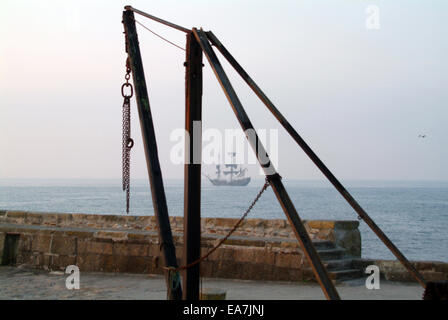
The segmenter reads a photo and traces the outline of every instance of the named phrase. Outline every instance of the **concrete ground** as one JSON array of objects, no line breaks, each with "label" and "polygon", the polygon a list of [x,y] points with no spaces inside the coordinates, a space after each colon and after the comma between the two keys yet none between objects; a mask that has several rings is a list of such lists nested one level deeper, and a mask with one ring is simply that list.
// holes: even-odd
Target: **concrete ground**
[{"label": "concrete ground", "polygon": [[[61,272],[51,272],[20,267],[10,267],[2,266],[0,270],[0,299],[79,299],[98,300],[121,299],[139,299],[162,300],[166,299],[165,279],[159,275],[125,274],[81,272],[80,277],[80,290],[68,290],[64,284],[68,275]],[[258,281],[231,280],[225,279],[202,279],[202,288],[219,288],[227,291],[227,300],[245,300],[249,299],[272,300],[314,300],[325,299],[320,287],[316,284]],[[342,299],[360,300],[393,300],[397,299],[412,300],[422,300],[423,288],[415,283],[400,283],[381,280],[380,289],[376,290],[365,289],[365,279],[359,279],[337,284],[336,287]]]}]

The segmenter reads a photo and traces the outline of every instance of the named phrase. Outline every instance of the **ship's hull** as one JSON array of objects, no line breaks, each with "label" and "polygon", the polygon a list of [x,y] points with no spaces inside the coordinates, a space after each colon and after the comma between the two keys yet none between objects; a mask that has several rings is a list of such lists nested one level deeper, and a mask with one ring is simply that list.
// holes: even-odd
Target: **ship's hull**
[{"label": "ship's hull", "polygon": [[245,177],[247,178],[238,179],[234,179],[230,181],[229,180],[213,179],[209,179],[212,184],[216,186],[244,186],[248,185],[251,179],[250,177]]}]

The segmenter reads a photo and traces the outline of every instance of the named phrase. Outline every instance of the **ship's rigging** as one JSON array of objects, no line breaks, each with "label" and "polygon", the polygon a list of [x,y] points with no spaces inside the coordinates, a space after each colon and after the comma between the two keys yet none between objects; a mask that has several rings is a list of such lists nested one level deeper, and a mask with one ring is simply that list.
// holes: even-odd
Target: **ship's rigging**
[{"label": "ship's rigging", "polygon": [[[216,165],[216,176],[213,178],[208,175],[205,175],[213,185],[218,186],[244,186],[248,185],[251,180],[250,176],[246,176],[247,168],[245,168],[240,165],[235,163],[236,152],[230,152],[229,154],[232,158],[232,163],[224,164],[225,170],[221,169],[221,165],[219,164]],[[224,175],[224,177],[221,176]]]}]

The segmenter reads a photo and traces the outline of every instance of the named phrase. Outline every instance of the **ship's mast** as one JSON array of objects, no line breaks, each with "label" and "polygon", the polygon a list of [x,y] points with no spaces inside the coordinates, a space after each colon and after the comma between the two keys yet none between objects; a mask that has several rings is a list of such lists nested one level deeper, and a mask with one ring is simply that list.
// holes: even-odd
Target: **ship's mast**
[{"label": "ship's mast", "polygon": [[237,170],[233,170],[238,168],[238,165],[234,163],[234,160],[233,160],[236,156],[236,152],[229,152],[229,155],[233,156],[230,164],[225,164],[226,168],[231,168],[229,169],[231,170],[222,172],[227,175],[228,174],[230,174],[230,182],[234,181],[233,180],[234,174],[235,176],[238,172]]},{"label": "ship's mast", "polygon": [[220,164],[216,165],[217,172],[216,170],[217,177],[219,180],[221,173],[220,165],[218,165]]}]

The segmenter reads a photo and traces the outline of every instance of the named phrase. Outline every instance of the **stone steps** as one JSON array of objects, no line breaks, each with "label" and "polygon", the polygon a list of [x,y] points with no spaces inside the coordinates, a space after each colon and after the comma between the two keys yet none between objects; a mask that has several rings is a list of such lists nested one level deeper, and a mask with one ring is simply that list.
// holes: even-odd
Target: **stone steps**
[{"label": "stone steps", "polygon": [[[359,278],[362,277],[362,270],[355,265],[352,258],[348,257],[345,250],[341,248],[336,247],[333,242],[327,241],[330,243],[322,247],[316,246],[316,249],[323,263],[326,268],[330,278],[335,282]],[[307,273],[312,272],[311,268],[307,268]]]},{"label": "stone steps", "polygon": [[348,269],[344,270],[339,270],[329,271],[329,275],[330,279],[339,281],[348,280],[359,278],[363,275],[362,274],[361,270],[357,269]]},{"label": "stone steps", "polygon": [[[341,281],[350,280],[359,278],[363,276],[362,271],[359,269],[354,269],[350,266],[349,266],[339,269],[327,269],[328,274],[330,279],[336,282]],[[314,275],[312,270],[310,267],[306,267],[304,271],[306,276],[309,279],[307,280],[314,279]]]},{"label": "stone steps", "polygon": [[335,271],[342,270],[355,269],[353,266],[353,260],[348,258],[343,258],[345,259],[331,260],[323,261],[324,264],[328,271]]},{"label": "stone steps", "polygon": [[330,249],[334,249],[335,247],[334,243],[330,241],[324,240],[313,240],[312,242],[317,251],[321,250]]},{"label": "stone steps", "polygon": [[346,254],[345,250],[337,248],[333,248],[319,249],[316,248],[317,251],[320,257],[323,261],[329,260],[333,260],[342,259],[345,255]]},{"label": "stone steps", "polygon": [[[353,263],[353,259],[347,256],[346,250],[335,246],[334,242],[326,240],[313,240],[312,242],[314,246],[329,274],[330,279],[336,282],[341,281],[358,278],[362,276],[362,271]],[[296,239],[274,238],[261,239],[256,237],[248,237],[234,236],[229,238],[229,241],[225,243],[228,244],[245,246],[249,245],[257,247],[265,246],[266,242],[275,247],[280,246],[284,243],[298,244]],[[311,267],[306,267],[304,271],[306,275],[305,278],[312,279],[314,276]]]}]

